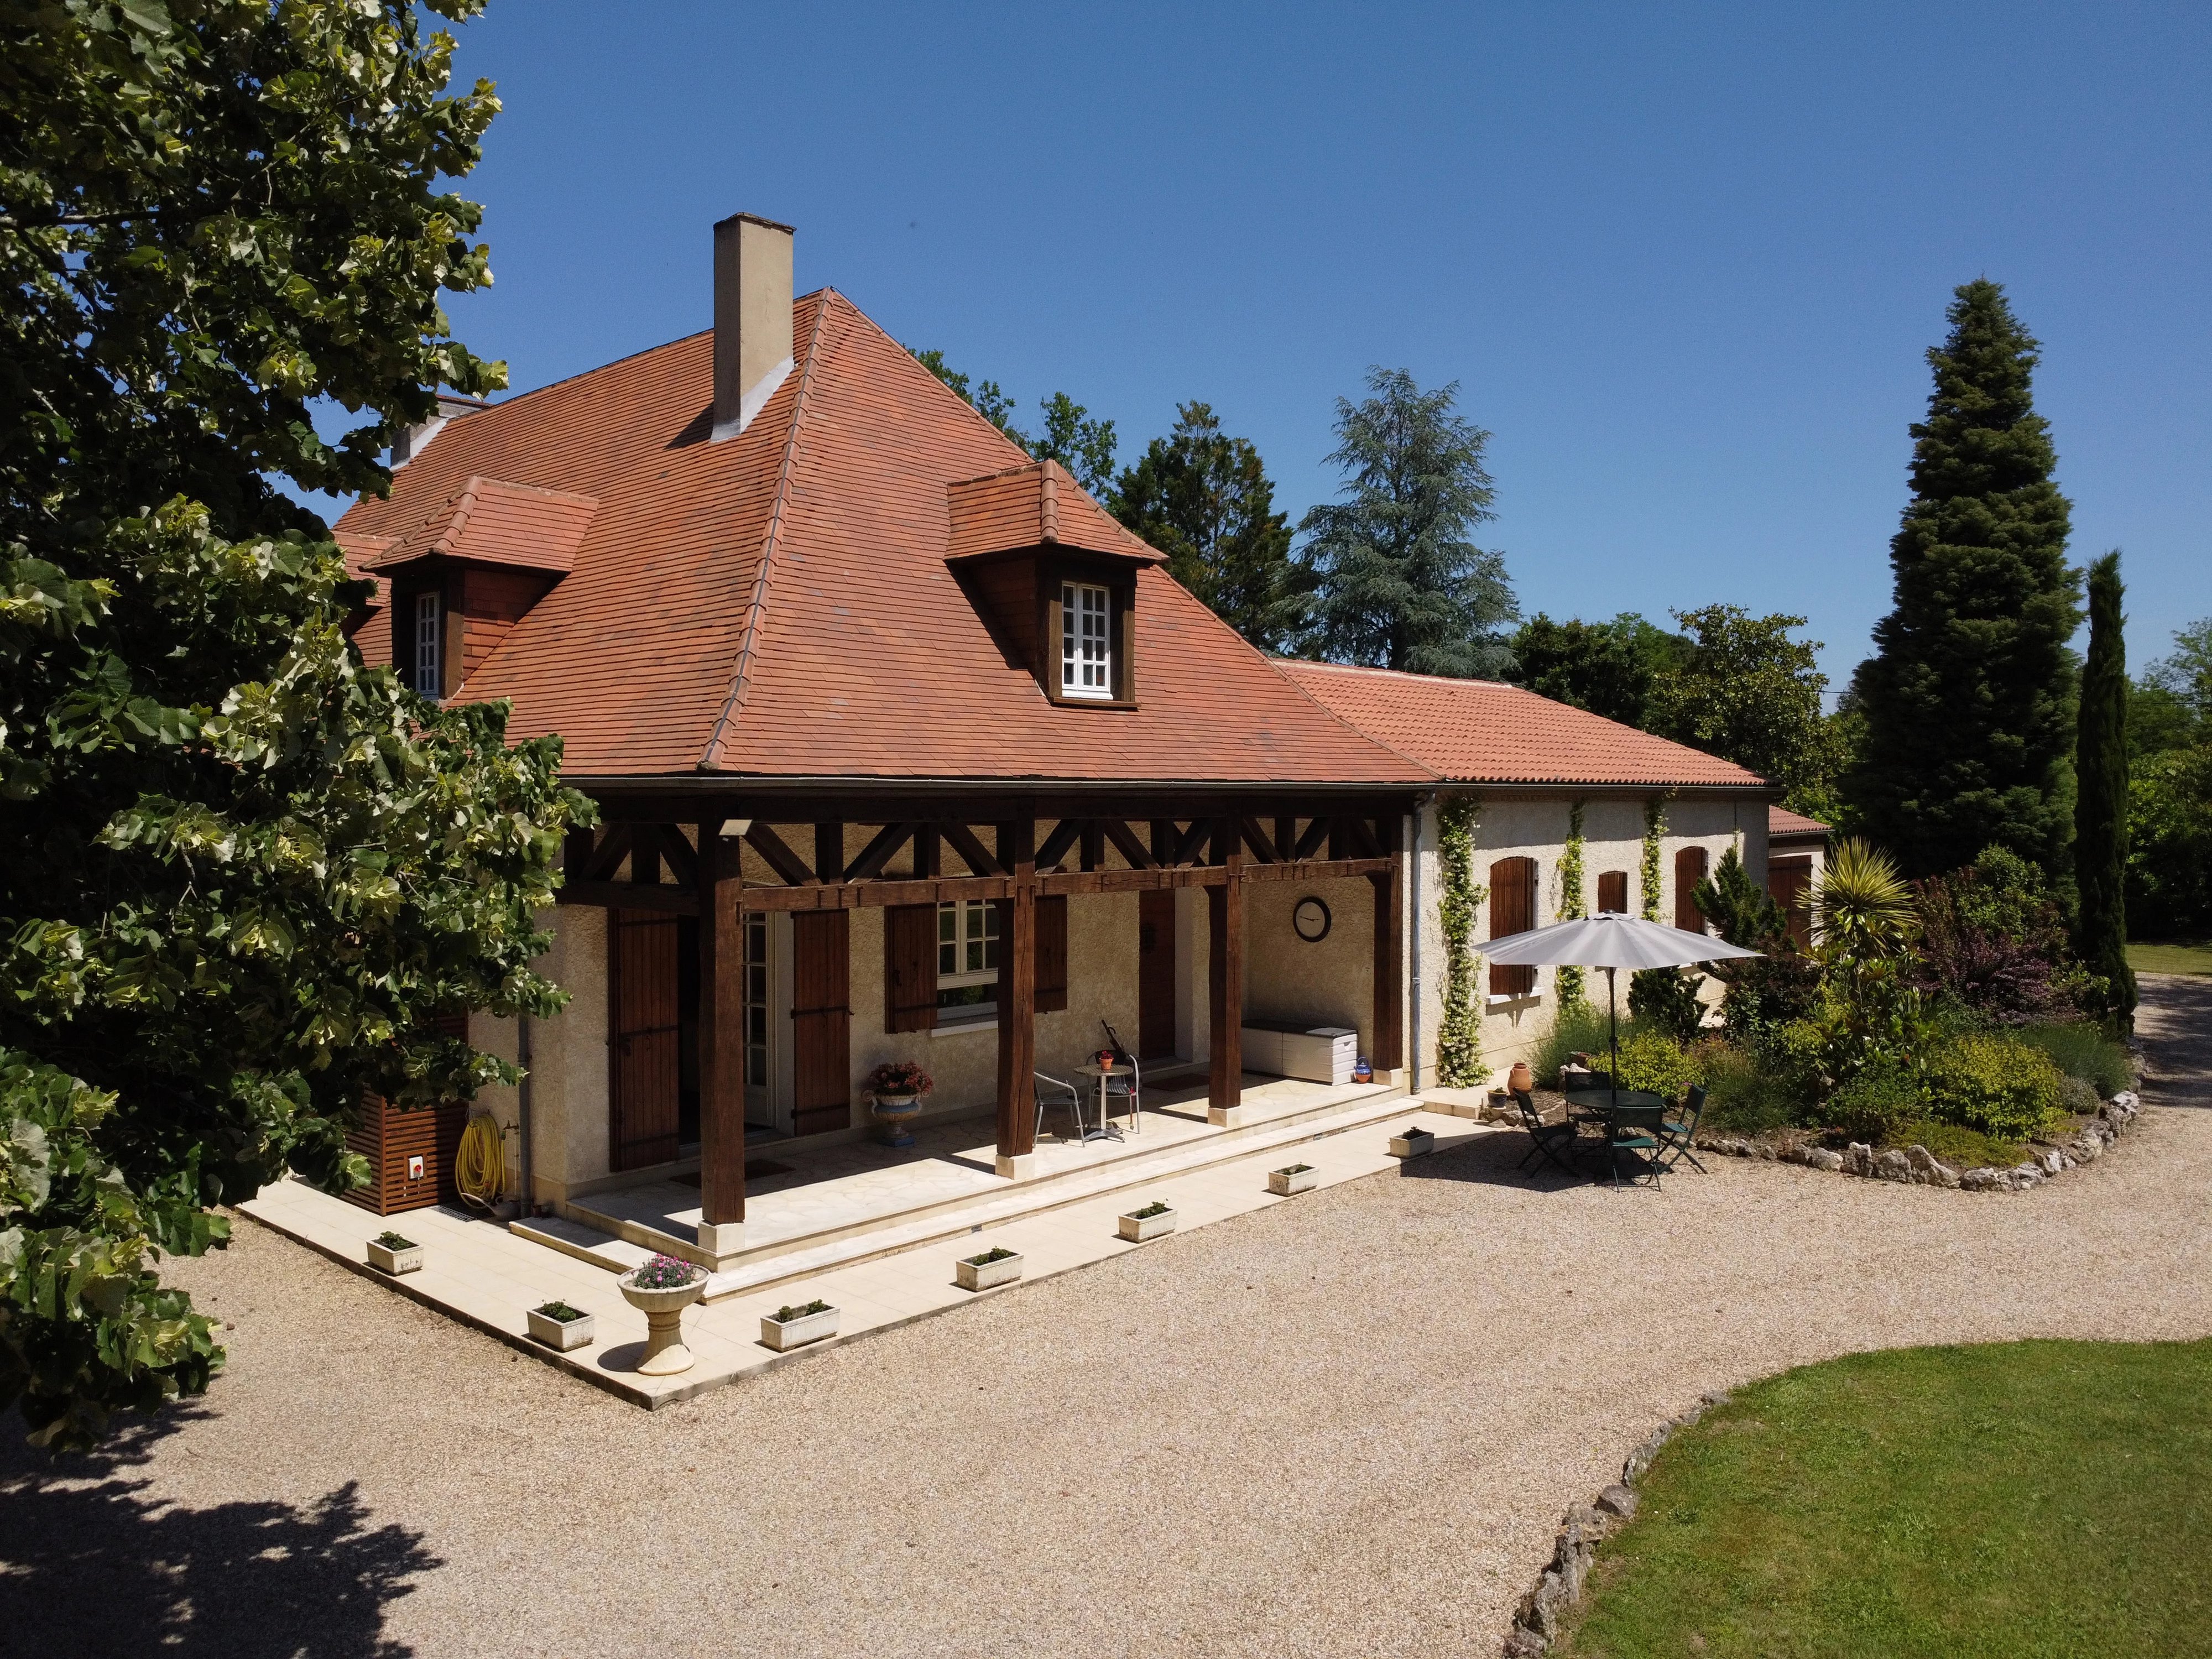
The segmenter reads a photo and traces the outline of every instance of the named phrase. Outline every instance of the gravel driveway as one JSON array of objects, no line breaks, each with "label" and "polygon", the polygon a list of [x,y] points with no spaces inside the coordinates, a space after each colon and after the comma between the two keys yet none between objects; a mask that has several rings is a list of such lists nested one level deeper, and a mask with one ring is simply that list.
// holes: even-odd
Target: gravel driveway
[{"label": "gravel driveway", "polygon": [[1492,1655],[1564,1505],[1604,1483],[1628,1447],[1699,1392],[1854,1348],[2034,1336],[2198,1338],[2212,1333],[2212,1114],[2207,1097],[2212,987],[2145,980],[2157,1072],[2182,1081],[2111,1158],[2032,1194],[1974,1196],[1723,1158],[1653,1194],[1516,1176],[1521,1137],[1504,1134],[864,1341],[652,1416],[563,1379],[243,1221],[234,1249],[178,1273],[233,1328],[231,1365],[209,1400],[109,1455],[51,1469],[8,1433],[0,1452],[0,1626],[20,1652],[285,1655]]}]

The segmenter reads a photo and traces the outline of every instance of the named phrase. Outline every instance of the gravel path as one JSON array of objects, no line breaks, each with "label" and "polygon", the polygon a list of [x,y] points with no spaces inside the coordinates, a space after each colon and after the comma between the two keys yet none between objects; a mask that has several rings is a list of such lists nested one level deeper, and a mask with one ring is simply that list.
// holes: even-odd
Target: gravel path
[{"label": "gravel path", "polygon": [[2198,1338],[2212,1333],[2212,1112],[2169,1109],[2210,1103],[2212,1000],[2145,980],[2156,1107],[2112,1157],[2034,1193],[1978,1197],[1723,1158],[1652,1195],[1516,1176],[1522,1141],[1509,1135],[1200,1231],[647,1415],[566,1380],[241,1221],[234,1249],[179,1273],[233,1328],[231,1367],[209,1400],[109,1456],[50,1470],[7,1434],[0,1445],[0,1624],[21,1652],[270,1655],[1467,1655],[1492,1656],[1564,1505],[1600,1486],[1656,1421],[1709,1389],[1855,1348],[2029,1336]]}]

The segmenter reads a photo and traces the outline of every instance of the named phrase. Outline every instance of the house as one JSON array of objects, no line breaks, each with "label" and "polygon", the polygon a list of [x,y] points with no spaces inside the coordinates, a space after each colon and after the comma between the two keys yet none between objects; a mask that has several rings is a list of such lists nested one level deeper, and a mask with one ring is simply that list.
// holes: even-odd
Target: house
[{"label": "house", "polygon": [[[1481,942],[1598,910],[1633,911],[1692,932],[1706,928],[1691,895],[1726,850],[1736,848],[1754,881],[1765,879],[1768,781],[1735,764],[1505,684],[1416,676],[1381,669],[1285,661],[1284,670],[1326,708],[1431,771],[1439,787],[1424,793],[1413,835],[1413,898],[1416,946],[1408,1012],[1416,1075],[1434,1078],[1445,996],[1441,827],[1454,807],[1471,817],[1472,878],[1482,895],[1474,915],[1472,949],[1479,956]],[[1528,1056],[1549,1032],[1557,1007],[1559,969],[1487,965],[1468,991],[1478,1014],[1480,1054],[1492,1071]],[[1578,840],[1583,873],[1580,894],[1570,892],[1570,848]]]},{"label": "house", "polygon": [[1832,826],[1776,805],[1769,807],[1767,890],[1785,914],[1792,939],[1802,951],[1811,945],[1811,900],[1824,870]]}]

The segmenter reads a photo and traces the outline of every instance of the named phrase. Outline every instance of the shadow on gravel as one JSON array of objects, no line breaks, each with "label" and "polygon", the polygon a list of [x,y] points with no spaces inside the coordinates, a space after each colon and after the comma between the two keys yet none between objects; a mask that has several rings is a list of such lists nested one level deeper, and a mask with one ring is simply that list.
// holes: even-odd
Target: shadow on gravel
[{"label": "shadow on gravel", "polygon": [[146,1462],[154,1445],[192,1419],[189,1408],[125,1431],[99,1453],[52,1455],[24,1443],[22,1420],[12,1411],[0,1417],[0,1627],[9,1652],[76,1656],[161,1653],[231,1659],[397,1659],[416,1650],[382,1638],[386,1607],[412,1589],[407,1580],[443,1564],[422,1547],[422,1534],[397,1525],[374,1526],[351,1481],[307,1505],[259,1500],[191,1509],[149,1498],[130,1471]]},{"label": "shadow on gravel", "polygon": [[1462,1145],[1403,1162],[1400,1166],[1401,1178],[1448,1181],[1508,1186],[1540,1191],[1571,1189],[1589,1184],[1589,1178],[1569,1176],[1540,1159],[1532,1160],[1525,1170],[1518,1166],[1533,1150],[1533,1143],[1524,1133],[1512,1132],[1480,1135]]},{"label": "shadow on gravel", "polygon": [[2212,1108],[2212,978],[2182,975],[2138,975],[2139,1006],[2136,1024],[2148,1068],[2143,1086],[2144,1096],[2157,1106]]}]

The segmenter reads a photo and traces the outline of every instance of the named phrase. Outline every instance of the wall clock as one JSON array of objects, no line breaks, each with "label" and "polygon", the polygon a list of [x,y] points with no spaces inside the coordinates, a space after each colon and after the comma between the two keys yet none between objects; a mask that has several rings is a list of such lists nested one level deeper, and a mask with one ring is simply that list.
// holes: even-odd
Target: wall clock
[{"label": "wall clock", "polygon": [[1332,915],[1325,902],[1316,896],[1309,896],[1299,900],[1294,908],[1292,919],[1294,929],[1301,939],[1310,943],[1318,943],[1327,936],[1332,925]]}]

